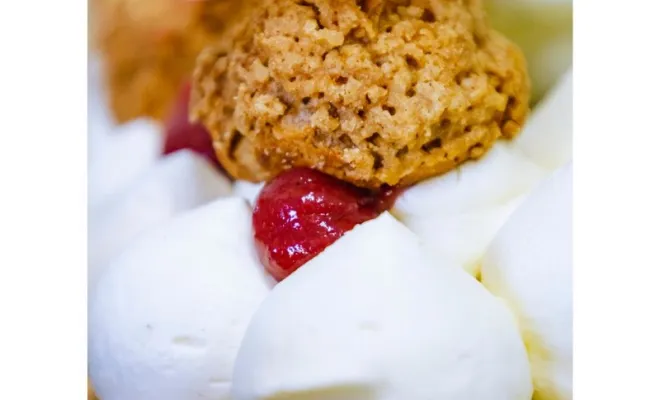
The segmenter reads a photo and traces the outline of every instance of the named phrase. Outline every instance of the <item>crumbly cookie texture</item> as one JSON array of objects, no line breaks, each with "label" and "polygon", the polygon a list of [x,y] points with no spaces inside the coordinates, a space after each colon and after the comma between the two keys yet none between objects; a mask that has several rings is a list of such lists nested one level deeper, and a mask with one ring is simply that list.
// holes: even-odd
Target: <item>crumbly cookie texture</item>
[{"label": "crumbly cookie texture", "polygon": [[375,188],[385,185],[407,185],[452,169],[466,160],[480,158],[499,137],[510,138],[516,135],[527,115],[530,87],[524,59],[519,49],[504,37],[489,28],[479,0],[274,0],[260,5],[230,36],[200,54],[193,78],[192,118],[202,121],[212,134],[217,155],[224,167],[236,178],[254,181],[265,180],[290,167],[311,167],[363,187]]},{"label": "crumbly cookie texture", "polygon": [[109,92],[109,104],[118,122],[123,122],[140,117],[151,117],[158,120],[164,119],[176,95],[185,81],[190,79],[197,56],[202,49],[217,39],[236,7],[240,6],[241,0],[216,0],[194,1],[170,0],[93,0],[90,8],[92,12],[92,40],[103,60],[106,82]]}]

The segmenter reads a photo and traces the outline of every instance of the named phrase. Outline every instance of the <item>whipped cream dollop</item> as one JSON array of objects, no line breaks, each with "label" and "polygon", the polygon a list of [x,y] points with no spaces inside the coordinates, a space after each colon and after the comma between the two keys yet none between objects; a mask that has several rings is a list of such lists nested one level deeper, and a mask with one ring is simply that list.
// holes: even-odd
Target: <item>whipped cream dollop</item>
[{"label": "whipped cream dollop", "polygon": [[233,197],[218,200],[177,217],[134,242],[100,275],[97,288],[89,298],[89,372],[97,395],[104,400],[187,400],[201,398],[219,400],[229,399],[233,363],[244,332],[253,313],[270,290],[273,281],[265,275],[252,247],[250,210],[243,199]]},{"label": "whipped cream dollop", "polygon": [[479,160],[467,162],[450,172],[417,184],[405,190],[396,202],[392,211],[403,223],[420,236],[427,250],[435,256],[447,259],[461,266],[472,275],[478,275],[481,261],[486,248],[502,225],[530,191],[544,178],[572,158],[572,73],[570,70],[562,79],[560,84],[536,109],[518,137],[511,142],[499,141]]},{"label": "whipped cream dollop", "polygon": [[105,266],[127,246],[141,234],[167,221],[179,213],[189,210],[222,196],[231,194],[231,183],[202,157],[188,150],[182,150],[159,159],[154,165],[133,181],[121,192],[112,194],[104,203],[89,210],[88,231],[88,280],[90,288],[94,288],[95,281]]},{"label": "whipped cream dollop", "polygon": [[243,339],[235,364],[232,395],[235,400],[271,399],[322,400],[460,400],[529,400],[532,393],[530,370],[522,340],[510,311],[473,278],[455,266],[433,263],[428,260],[416,236],[387,212],[376,219],[357,226],[274,288],[256,312]]},{"label": "whipped cream dollop", "polygon": [[538,105],[527,121],[520,136],[513,141],[513,149],[547,171],[552,172],[568,163],[572,158],[573,146],[573,71],[572,67],[561,76],[558,83]]},{"label": "whipped cream dollop", "polygon": [[534,399],[547,400],[572,400],[572,184],[572,164],[568,164],[544,181],[515,212],[503,227],[487,250],[483,263],[482,282],[491,292],[507,301],[518,318],[522,334],[528,351],[532,369],[535,391]]},{"label": "whipped cream dollop", "polygon": [[573,42],[573,13],[572,0],[485,0],[485,4],[492,26],[520,46],[525,55],[529,72],[532,82],[532,101],[538,100],[556,83],[558,79],[572,64]]},{"label": "whipped cream dollop", "polygon": [[[156,163],[162,154],[163,142],[163,137],[160,126],[152,121],[145,119],[140,119],[110,128],[102,126],[97,126],[90,128],[90,132],[96,132],[90,138],[88,142],[88,205],[90,209],[100,206],[114,194],[120,192],[125,189],[137,178]],[[108,133],[103,131],[109,129]]]},{"label": "whipped cream dollop", "polygon": [[519,203],[524,195],[543,177],[543,171],[532,162],[514,152],[507,143],[497,143],[484,157],[476,162],[467,163],[455,170],[441,176],[425,181],[405,190],[396,202],[393,211],[402,222],[422,238],[426,250],[437,257],[447,258],[473,275],[477,275],[480,260],[486,247],[506,219]]}]

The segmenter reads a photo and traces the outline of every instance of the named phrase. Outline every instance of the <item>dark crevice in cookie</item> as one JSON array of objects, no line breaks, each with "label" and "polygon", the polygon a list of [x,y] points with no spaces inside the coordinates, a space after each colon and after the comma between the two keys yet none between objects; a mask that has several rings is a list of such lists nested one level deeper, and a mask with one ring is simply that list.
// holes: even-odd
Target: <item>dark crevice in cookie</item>
[{"label": "dark crevice in cookie", "polygon": [[355,145],[351,139],[347,134],[342,134],[339,138],[340,143],[346,148],[353,148],[356,146]]},{"label": "dark crevice in cookie", "polygon": [[379,154],[375,152],[372,152],[372,155],[374,159],[373,168],[375,171],[380,170],[383,166],[383,157]]},{"label": "dark crevice in cookie", "polygon": [[482,143],[477,143],[469,148],[468,153],[471,159],[472,158],[477,158],[484,154],[485,150],[485,149]]},{"label": "dark crevice in cookie", "polygon": [[436,137],[447,137],[446,135],[450,132],[451,126],[452,124],[450,120],[446,118],[443,118],[439,123],[432,126],[431,127],[431,131],[433,136]]},{"label": "dark crevice in cookie", "polygon": [[232,135],[228,149],[228,156],[230,160],[235,161],[236,159],[236,151],[239,145],[244,138],[243,134],[237,130],[232,131]]},{"label": "dark crevice in cookie", "polygon": [[424,10],[421,17],[422,21],[426,22],[431,23],[435,22],[436,20],[434,13],[430,10],[428,9],[424,9]]},{"label": "dark crevice in cookie", "polygon": [[505,126],[510,123],[514,123],[517,124],[513,116],[513,111],[517,106],[518,103],[516,98],[510,95],[507,100],[507,104],[505,109],[503,113],[499,113],[494,116],[494,121],[496,121],[498,125],[503,132],[505,131]]},{"label": "dark crevice in cookie", "polygon": [[444,130],[448,130],[449,129],[451,125],[451,121],[449,119],[445,118],[441,121],[440,126],[440,128]]},{"label": "dark crevice in cookie", "polygon": [[515,97],[511,96],[509,96],[507,100],[507,103],[505,111],[505,115],[506,119],[512,119],[512,114],[511,116],[512,109],[516,107],[517,103],[517,101]]},{"label": "dark crevice in cookie", "polygon": [[469,77],[470,73],[465,71],[460,71],[455,77],[455,83],[460,86],[461,85],[463,80]]},{"label": "dark crevice in cookie", "polygon": [[380,134],[377,132],[375,132],[367,138],[366,141],[372,144],[376,145],[379,138],[380,140]]},{"label": "dark crevice in cookie", "polygon": [[293,108],[294,102],[289,99],[285,96],[278,96],[278,100],[285,106],[284,116],[285,115]]},{"label": "dark crevice in cookie", "polygon": [[422,146],[422,150],[428,153],[432,151],[434,149],[441,148],[442,146],[442,139],[440,138],[434,138],[428,142],[423,145]]},{"label": "dark crevice in cookie", "polygon": [[396,108],[388,105],[384,105],[383,104],[382,109],[386,111],[391,115],[394,116],[396,113]]},{"label": "dark crevice in cookie", "polygon": [[412,68],[418,69],[420,66],[419,62],[413,56],[409,55],[408,54],[405,58],[407,65],[411,67]]},{"label": "dark crevice in cookie", "polygon": [[333,118],[338,119],[340,115],[335,105],[331,103],[328,106],[328,112],[329,116]]},{"label": "dark crevice in cookie", "polygon": [[325,29],[326,27],[322,24],[321,19],[321,13],[319,8],[316,4],[306,1],[300,1],[299,5],[304,7],[308,7],[312,9],[315,15],[315,19],[318,24],[320,30],[321,29]]},{"label": "dark crevice in cookie", "polygon": [[344,45],[354,44],[358,44],[365,45],[369,43],[369,39],[367,34],[364,28],[360,27],[355,27],[350,30],[346,36],[344,41]]}]

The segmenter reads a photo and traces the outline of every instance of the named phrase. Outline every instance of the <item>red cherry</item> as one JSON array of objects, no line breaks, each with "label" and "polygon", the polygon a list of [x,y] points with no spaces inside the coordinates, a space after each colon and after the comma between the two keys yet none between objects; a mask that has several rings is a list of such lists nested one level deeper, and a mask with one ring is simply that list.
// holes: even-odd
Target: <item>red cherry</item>
[{"label": "red cherry", "polygon": [[191,88],[190,84],[186,83],[182,88],[175,102],[169,117],[166,122],[165,129],[166,136],[164,150],[164,154],[168,154],[183,149],[189,149],[203,156],[213,164],[220,167],[213,149],[212,141],[208,132],[202,124],[194,124],[190,122],[188,117],[189,113],[190,92]]},{"label": "red cherry", "polygon": [[323,250],[356,225],[375,218],[392,205],[396,191],[386,190],[384,195],[355,187],[345,182],[311,169],[298,168],[286,171],[267,184],[262,190],[257,200],[253,214],[253,224],[255,243],[261,261],[267,270],[276,280],[281,281]]}]

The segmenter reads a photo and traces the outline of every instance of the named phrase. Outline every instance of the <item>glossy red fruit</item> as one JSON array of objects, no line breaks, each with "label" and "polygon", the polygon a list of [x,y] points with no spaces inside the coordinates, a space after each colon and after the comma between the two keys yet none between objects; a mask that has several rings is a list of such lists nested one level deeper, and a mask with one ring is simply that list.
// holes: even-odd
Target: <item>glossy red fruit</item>
[{"label": "glossy red fruit", "polygon": [[219,167],[220,166],[217,160],[209,133],[201,124],[196,124],[190,123],[188,117],[191,85],[187,82],[183,87],[173,106],[172,110],[169,117],[166,122],[165,129],[166,138],[165,139],[164,154],[168,154],[183,149],[189,149],[203,156],[213,164]]},{"label": "glossy red fruit", "polygon": [[281,281],[323,250],[356,225],[376,217],[391,206],[395,195],[394,191],[385,191],[383,195],[355,187],[349,184],[314,170],[299,168],[286,171],[267,184],[261,192],[256,202],[253,214],[253,225],[255,242],[260,259],[265,268],[276,280]]}]

